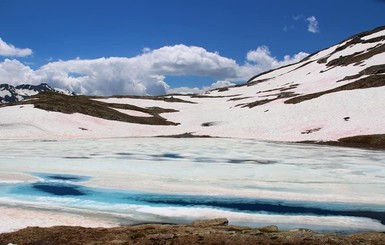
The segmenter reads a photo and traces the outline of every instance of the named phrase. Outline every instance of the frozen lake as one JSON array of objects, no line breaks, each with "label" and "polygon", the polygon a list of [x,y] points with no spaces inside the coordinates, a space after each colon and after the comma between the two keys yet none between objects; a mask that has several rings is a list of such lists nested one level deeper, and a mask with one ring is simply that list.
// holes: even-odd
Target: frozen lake
[{"label": "frozen lake", "polygon": [[221,217],[227,217],[231,224],[254,226],[275,224],[284,229],[304,227],[321,231],[339,231],[343,232],[369,230],[385,231],[385,152],[311,145],[291,144],[230,139],[213,139],[131,138],[126,139],[71,140],[57,141],[22,141],[4,140],[0,142],[0,232],[10,231],[28,226],[47,226],[56,225],[111,226],[152,222],[173,223],[188,223],[194,220]]}]

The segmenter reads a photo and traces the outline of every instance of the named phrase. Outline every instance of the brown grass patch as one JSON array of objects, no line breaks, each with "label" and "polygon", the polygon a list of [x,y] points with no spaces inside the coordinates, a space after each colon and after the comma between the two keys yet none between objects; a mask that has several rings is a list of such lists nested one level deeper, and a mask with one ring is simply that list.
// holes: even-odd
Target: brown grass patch
[{"label": "brown grass patch", "polygon": [[360,148],[364,149],[385,150],[385,134],[376,134],[372,135],[363,135],[348,137],[342,138],[337,141],[316,142],[312,141],[308,141],[298,142],[301,143],[308,143],[326,145],[334,146],[349,147]]},{"label": "brown grass patch", "polygon": [[355,79],[365,75],[373,75],[385,73],[385,66],[384,64],[382,65],[377,65],[369,67],[359,72],[358,74],[350,76],[346,76],[346,77],[336,82],[340,82],[342,81]]},{"label": "brown grass patch", "polygon": [[353,54],[345,56],[340,56],[340,57],[330,61],[325,65],[329,67],[332,66],[346,66],[352,64],[358,63],[368,59],[378,54],[383,53],[385,52],[385,44],[383,44],[376,47],[375,47],[366,52],[357,52]]},{"label": "brown grass patch", "polygon": [[252,97],[239,97],[235,98],[231,98],[226,101],[234,101],[246,99],[250,98]]},{"label": "brown grass patch", "polygon": [[290,92],[284,90],[280,90],[284,92],[282,92],[277,94],[267,95],[266,96],[266,97],[271,96],[276,96],[276,98],[272,99],[266,99],[260,100],[253,102],[245,104],[239,104],[235,106],[242,106],[242,108],[248,107],[251,108],[262,105],[266,104],[279,99],[289,98],[299,95],[295,93],[290,91]]},{"label": "brown grass patch", "polygon": [[327,94],[348,90],[363,89],[377,87],[385,86],[385,75],[372,75],[372,76],[364,78],[348,84],[329,90],[324,91],[295,97],[285,101],[284,103],[287,104],[295,104],[300,103],[304,101],[314,99]]},{"label": "brown grass patch", "polygon": [[[78,113],[91,116],[105,119],[131,123],[153,125],[178,125],[177,123],[171,122],[160,116],[159,113],[173,112],[177,112],[176,110],[160,108],[159,107],[143,108],[126,104],[121,104],[107,103],[93,100],[85,96],[70,96],[54,93],[42,93],[33,97],[32,100],[19,102],[18,104],[33,104],[35,108],[41,109],[43,110],[59,112],[69,114]],[[119,112],[112,108],[133,110],[149,114],[153,117],[140,117],[132,116]]]}]

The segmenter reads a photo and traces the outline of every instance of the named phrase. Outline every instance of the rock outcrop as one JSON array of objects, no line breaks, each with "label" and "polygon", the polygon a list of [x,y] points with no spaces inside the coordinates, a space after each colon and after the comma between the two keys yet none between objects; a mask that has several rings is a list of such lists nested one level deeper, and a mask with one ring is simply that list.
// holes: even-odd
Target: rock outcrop
[{"label": "rock outcrop", "polygon": [[20,245],[45,244],[64,244],[68,245],[75,244],[226,244],[230,245],[241,244],[306,244],[310,245],[321,244],[385,244],[385,233],[368,233],[344,235],[317,233],[307,229],[298,229],[286,231],[279,231],[276,226],[271,226],[259,228],[244,227],[227,225],[227,219],[214,219],[216,220],[197,221],[190,225],[172,225],[150,224],[111,228],[95,228],[73,227],[60,226],[47,228],[29,227],[12,233],[0,234],[0,244],[16,244]]},{"label": "rock outcrop", "polygon": [[67,95],[75,95],[75,93],[71,92],[68,90],[57,89],[50,87],[47,83],[43,83],[39,85],[35,85],[23,84],[17,86],[13,86],[8,84],[0,84],[0,104],[3,103],[12,103],[16,102],[21,101],[37,94],[45,92],[50,92],[62,94]]}]

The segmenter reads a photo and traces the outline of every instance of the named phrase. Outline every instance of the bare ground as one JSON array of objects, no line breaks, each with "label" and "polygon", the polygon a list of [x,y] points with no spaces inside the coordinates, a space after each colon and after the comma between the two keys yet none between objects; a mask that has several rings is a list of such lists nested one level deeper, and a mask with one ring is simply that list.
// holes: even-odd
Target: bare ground
[{"label": "bare ground", "polygon": [[242,244],[306,244],[310,245],[315,244],[359,244],[363,245],[368,244],[385,244],[385,234],[376,232],[347,235],[342,235],[321,233],[317,233],[307,229],[299,229],[287,231],[278,231],[277,226],[271,226],[259,228],[252,228],[227,225],[227,219],[214,219],[216,220],[200,221],[194,222],[190,225],[169,225],[151,224],[110,228],[92,228],[61,226],[47,228],[29,227],[15,232],[0,234],[0,244],[36,245],[73,244],[180,244],[225,244],[229,245]]},{"label": "bare ground", "polygon": [[[154,107],[148,107],[144,108],[127,104],[119,104],[102,102],[91,99],[93,97],[81,96],[71,96],[49,92],[45,92],[37,95],[28,100],[24,100],[17,103],[4,104],[0,106],[9,106],[17,104],[33,104],[35,108],[42,109],[42,110],[58,112],[69,114],[77,113],[105,119],[138,124],[153,125],[169,125],[174,126],[180,124],[174,122],[168,121],[159,114],[177,112],[176,110],[166,108]],[[120,112],[114,109],[126,109],[146,113],[150,115],[149,117],[141,117],[128,115]]]},{"label": "bare ground", "polygon": [[317,144],[334,146],[349,147],[350,147],[375,150],[385,150],[385,134],[377,134],[373,135],[361,135],[342,138],[337,141],[324,141],[318,142],[310,141],[298,142],[301,143],[312,143]]}]

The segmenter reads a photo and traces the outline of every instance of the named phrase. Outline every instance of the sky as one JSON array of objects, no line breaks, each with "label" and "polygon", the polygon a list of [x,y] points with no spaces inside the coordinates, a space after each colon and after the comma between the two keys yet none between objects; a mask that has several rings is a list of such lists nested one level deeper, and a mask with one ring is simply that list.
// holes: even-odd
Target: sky
[{"label": "sky", "polygon": [[34,84],[47,83],[54,87],[69,89],[81,94],[94,95],[160,95],[170,93],[200,92],[208,89],[245,82],[251,77],[267,70],[299,61],[310,54],[335,44],[355,34],[385,25],[385,0],[293,0],[136,0],[0,0],[0,82],[15,85],[25,83]]}]

